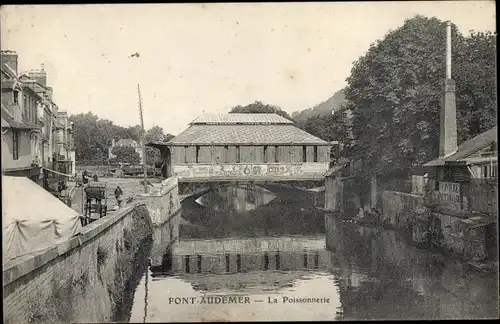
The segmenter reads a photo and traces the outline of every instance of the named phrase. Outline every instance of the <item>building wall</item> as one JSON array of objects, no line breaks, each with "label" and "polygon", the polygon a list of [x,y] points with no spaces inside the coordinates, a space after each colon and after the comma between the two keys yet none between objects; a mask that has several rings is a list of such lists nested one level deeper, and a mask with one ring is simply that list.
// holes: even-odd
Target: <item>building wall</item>
[{"label": "building wall", "polygon": [[343,181],[341,181],[339,177],[330,176],[325,178],[325,209],[329,211],[336,212],[343,212]]},{"label": "building wall", "polygon": [[464,230],[464,225],[461,221],[469,217],[470,214],[451,209],[444,212],[436,212],[426,207],[425,198],[420,195],[409,194],[397,192],[385,191],[382,198],[382,223],[390,226],[400,231],[411,235],[414,242],[420,242],[423,238],[421,233],[433,228],[442,234],[442,238],[436,239],[443,249],[450,252],[470,258],[484,258],[487,254],[487,248],[485,226],[469,231]]},{"label": "building wall", "polygon": [[37,118],[38,113],[37,110],[38,103],[41,99],[39,96],[32,92],[32,89],[27,88],[23,91],[21,103],[23,112],[23,120],[29,123],[34,125],[39,124]]},{"label": "building wall", "polygon": [[424,197],[420,195],[410,194],[392,191],[384,191],[382,197],[382,216],[381,220],[383,224],[387,224],[394,228],[409,231],[411,234],[412,227],[416,219],[416,211],[420,210],[425,211],[424,201]]},{"label": "building wall", "polygon": [[[7,110],[11,109],[12,106],[15,105],[14,100],[14,92],[11,90],[13,89],[2,89],[1,92],[1,101],[2,105],[7,108]],[[8,111],[12,113],[14,112],[10,111]]]},{"label": "building wall", "polygon": [[29,132],[25,131],[21,131],[17,130],[18,134],[19,159],[15,160],[13,158],[13,148],[14,150],[13,141],[13,130],[9,129],[6,133],[2,135],[2,169],[20,168],[29,167],[31,166],[33,160],[31,150],[32,145],[30,137]]},{"label": "building wall", "polygon": [[118,301],[123,297],[125,286],[132,276],[138,264],[145,264],[147,253],[140,261],[136,257],[136,253],[147,239],[151,239],[152,227],[148,212],[144,205],[135,204],[125,208],[112,216],[103,218],[85,227],[81,235],[64,242],[23,262],[3,270],[4,281],[3,285],[4,297],[4,323],[27,323],[31,322],[44,323],[69,322],[111,322],[113,313]]},{"label": "building wall", "polygon": [[304,156],[304,146],[297,145],[285,146],[264,145],[248,146],[243,146],[228,145],[224,146],[174,146],[171,148],[173,164],[197,163],[211,163],[215,164],[228,163],[292,163],[315,162],[330,162],[330,152],[328,146],[312,146],[306,146],[306,153]]},{"label": "building wall", "polygon": [[456,217],[458,216],[442,213],[435,213],[434,211],[433,216],[439,219],[440,226],[443,234],[442,247],[450,252],[470,258],[476,258],[481,259],[486,257],[486,244],[485,227],[481,227],[471,231],[462,231],[462,227],[461,220],[467,217]]},{"label": "building wall", "polygon": [[497,214],[498,210],[498,186],[497,179],[485,180],[487,179],[473,179],[466,190],[468,194],[469,208],[473,211],[490,214]]},{"label": "building wall", "polygon": [[224,164],[206,164],[201,163],[195,164],[174,164],[172,167],[172,175],[182,181],[196,180],[199,181],[213,181],[242,180],[246,179],[251,180],[271,181],[312,180],[322,180],[328,169],[328,162],[321,163],[306,163],[294,164],[286,163],[258,164],[254,163],[246,164],[242,163]]}]

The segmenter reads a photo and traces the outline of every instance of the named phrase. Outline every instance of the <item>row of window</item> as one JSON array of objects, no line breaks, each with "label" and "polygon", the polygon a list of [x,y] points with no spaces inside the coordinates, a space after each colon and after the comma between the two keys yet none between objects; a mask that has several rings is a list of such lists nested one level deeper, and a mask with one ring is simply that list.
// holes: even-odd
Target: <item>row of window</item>
[{"label": "row of window", "polygon": [[[272,163],[270,162],[278,163],[279,161],[278,156],[279,158],[279,146],[274,146],[274,155],[272,161],[269,161],[267,151],[268,153],[268,147],[267,144],[264,148],[264,163]],[[307,160],[307,146],[302,146],[302,162],[312,162]],[[235,146],[236,154],[235,152],[236,159],[235,163],[241,163],[240,154],[240,146]],[[230,163],[229,158],[229,145],[224,145],[225,153],[225,159],[224,163]],[[313,162],[318,162],[318,147],[314,145],[313,150]],[[188,156],[186,152],[189,148],[189,146],[184,146],[185,150],[184,155],[184,163],[189,163]],[[196,163],[200,163],[199,155],[200,146],[196,146],[196,157],[195,159]]]},{"label": "row of window", "polygon": [[[37,115],[37,100],[32,97],[25,94],[23,96],[23,109],[24,113],[28,120],[32,123],[36,123]],[[18,105],[19,103],[19,98],[20,92],[18,91],[14,91],[13,94],[13,99],[14,105]]]},{"label": "row of window", "polygon": [[13,145],[13,158],[14,160],[18,160],[19,158],[19,132],[15,130],[14,129],[12,133]]},{"label": "row of window", "polygon": [[486,164],[481,167],[481,173],[480,177],[485,178],[492,178],[497,177],[497,171],[498,167],[497,164]]}]

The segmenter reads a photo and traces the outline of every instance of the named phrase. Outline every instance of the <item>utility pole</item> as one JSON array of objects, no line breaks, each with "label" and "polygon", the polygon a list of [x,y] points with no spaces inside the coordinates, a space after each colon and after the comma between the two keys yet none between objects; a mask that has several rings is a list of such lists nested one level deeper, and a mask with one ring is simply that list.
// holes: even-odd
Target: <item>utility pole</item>
[{"label": "utility pole", "polygon": [[143,173],[144,187],[145,193],[147,193],[148,189],[146,181],[147,180],[146,159],[145,135],[145,132],[143,118],[142,100],[140,90],[140,86],[141,85],[137,84],[139,110],[141,126],[141,143],[143,155],[143,162],[142,160],[144,175]]}]

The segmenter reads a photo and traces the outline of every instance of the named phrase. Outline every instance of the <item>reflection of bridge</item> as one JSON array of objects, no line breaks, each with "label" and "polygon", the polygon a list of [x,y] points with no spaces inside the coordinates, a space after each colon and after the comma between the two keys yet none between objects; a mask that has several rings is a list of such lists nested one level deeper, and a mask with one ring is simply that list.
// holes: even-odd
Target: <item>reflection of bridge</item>
[{"label": "reflection of bridge", "polygon": [[161,260],[161,264],[152,263],[152,270],[154,274],[210,273],[218,274],[267,270],[289,270],[312,269],[324,269],[332,267],[331,252],[324,249],[325,242],[324,237],[318,238],[290,237],[281,237],[277,238],[234,239],[216,240],[194,240],[182,241],[175,244],[170,253],[163,256],[163,260],[157,257],[152,258],[157,263]]},{"label": "reflection of bridge", "polygon": [[189,128],[168,142],[154,142],[147,145],[160,149],[165,165],[163,172],[165,177],[173,176],[178,178],[180,184],[185,183],[198,183],[240,181],[259,182],[274,181],[322,181],[329,166],[331,144],[298,128],[289,120],[275,114],[228,114],[226,115],[202,115],[191,123]]}]

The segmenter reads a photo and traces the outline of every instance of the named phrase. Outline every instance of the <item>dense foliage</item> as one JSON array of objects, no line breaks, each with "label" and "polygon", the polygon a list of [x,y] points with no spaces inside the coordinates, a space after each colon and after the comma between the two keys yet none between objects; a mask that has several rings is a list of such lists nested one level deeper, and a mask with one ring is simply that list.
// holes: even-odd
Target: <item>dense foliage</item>
[{"label": "dense foliage", "polygon": [[[145,143],[152,142],[159,142],[168,141],[174,137],[173,135],[169,134],[164,134],[163,128],[158,126],[153,126],[152,128],[146,131],[145,138]],[[149,165],[153,165],[155,161],[160,161],[160,152],[158,149],[147,146],[146,149],[146,163]]]},{"label": "dense foliage", "polygon": [[293,120],[288,113],[284,111],[280,108],[276,106],[262,103],[263,102],[256,101],[256,102],[249,104],[245,106],[240,106],[240,105],[233,107],[230,111],[230,113],[275,113],[283,117],[293,121]]},{"label": "dense foliage", "polygon": [[[141,129],[138,125],[126,127],[115,125],[112,121],[105,119],[101,119],[96,115],[91,112],[86,113],[82,113],[70,116],[69,120],[74,123],[74,139],[76,151],[76,158],[78,162],[88,163],[92,164],[97,163],[105,163],[108,159],[108,149],[111,145],[113,139],[117,140],[122,139],[132,139],[139,142],[141,135]],[[157,125],[146,131],[145,137],[146,141],[161,141],[168,140],[173,136],[164,133],[162,128]],[[152,163],[159,153],[157,149],[147,148],[146,157],[147,163]],[[132,158],[135,164],[135,158]]]},{"label": "dense foliage", "polygon": [[[437,157],[439,144],[439,119],[442,101],[445,73],[446,23],[434,18],[418,16],[406,21],[402,27],[387,34],[385,38],[372,45],[366,54],[355,63],[350,75],[345,93],[347,101],[346,108],[352,112],[352,131],[354,139],[353,156],[364,163],[363,170],[367,173],[376,174],[382,177],[407,176],[413,166],[417,166]],[[453,78],[457,85],[457,115],[459,131],[459,142],[471,137],[490,128],[496,121],[495,53],[496,36],[492,34],[474,33],[468,37],[462,36],[454,25],[452,27]]]},{"label": "dense foliage", "polygon": [[123,163],[138,164],[142,161],[140,161],[140,156],[139,154],[134,147],[122,146],[124,147],[114,147],[111,151],[111,153],[116,156],[110,159],[111,164],[112,163],[116,163],[120,162]]}]

